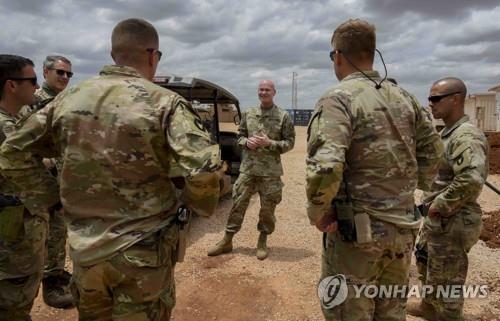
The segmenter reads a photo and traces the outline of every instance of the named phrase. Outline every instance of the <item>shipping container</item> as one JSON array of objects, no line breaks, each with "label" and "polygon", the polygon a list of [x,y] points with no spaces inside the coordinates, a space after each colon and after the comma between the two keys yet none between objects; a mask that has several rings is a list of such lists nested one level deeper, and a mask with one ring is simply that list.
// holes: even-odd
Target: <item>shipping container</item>
[{"label": "shipping container", "polygon": [[314,110],[310,109],[287,109],[287,111],[290,115],[293,123],[296,126],[307,126]]}]

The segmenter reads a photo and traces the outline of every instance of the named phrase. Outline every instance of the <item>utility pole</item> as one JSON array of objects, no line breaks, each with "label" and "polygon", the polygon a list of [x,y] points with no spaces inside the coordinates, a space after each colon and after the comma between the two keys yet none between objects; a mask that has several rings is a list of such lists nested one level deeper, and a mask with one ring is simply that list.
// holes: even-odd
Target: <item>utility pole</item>
[{"label": "utility pole", "polygon": [[297,82],[296,77],[299,75],[295,72],[292,72],[292,108],[293,110],[297,109]]}]

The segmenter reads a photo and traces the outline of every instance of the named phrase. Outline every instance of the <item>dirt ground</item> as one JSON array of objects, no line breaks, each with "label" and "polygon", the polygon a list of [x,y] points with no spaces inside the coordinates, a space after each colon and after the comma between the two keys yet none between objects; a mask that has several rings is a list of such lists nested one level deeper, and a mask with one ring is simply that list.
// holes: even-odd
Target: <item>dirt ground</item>
[{"label": "dirt ground", "polygon": [[499,210],[483,214],[483,227],[480,238],[491,248],[500,248],[500,210]]},{"label": "dirt ground", "polygon": [[[252,199],[242,230],[234,239],[234,253],[213,258],[206,256],[207,249],[222,237],[227,216],[231,206],[231,199],[222,200],[217,215],[209,219],[197,218],[192,222],[191,243],[184,263],[179,264],[176,269],[177,301],[172,320],[179,321],[205,321],[209,320],[228,321],[308,321],[323,320],[316,293],[316,287],[320,271],[321,245],[321,234],[310,226],[305,212],[304,173],[306,128],[297,126],[296,148],[282,157],[285,171],[283,200],[276,210],[277,219],[276,232],[269,237],[270,257],[263,261],[256,260],[255,252],[258,235],[256,227],[259,207],[258,195]],[[486,284],[489,288],[489,296],[485,299],[467,299],[465,306],[466,320],[500,320],[500,249],[489,248],[482,240],[469,253],[470,258],[468,284]],[[57,310],[46,307],[39,296],[35,304],[32,315],[34,321],[62,321],[77,320],[77,310]],[[485,212],[500,211],[500,197],[485,187],[479,200]],[[500,175],[490,175],[488,181],[500,187]],[[411,269],[411,283],[418,282],[415,265]],[[490,215],[498,224],[500,217],[499,213]],[[408,316],[409,321],[423,320]],[[489,219],[485,217],[485,224],[489,227]]]},{"label": "dirt ground", "polygon": [[487,135],[488,140],[490,144],[490,173],[493,174],[500,174],[500,133],[494,133],[496,134],[491,134]]}]

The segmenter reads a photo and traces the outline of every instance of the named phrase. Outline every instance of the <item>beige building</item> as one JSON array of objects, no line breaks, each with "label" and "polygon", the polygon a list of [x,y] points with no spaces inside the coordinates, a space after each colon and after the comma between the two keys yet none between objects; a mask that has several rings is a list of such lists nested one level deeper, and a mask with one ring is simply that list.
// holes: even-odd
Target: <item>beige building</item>
[{"label": "beige building", "polygon": [[467,98],[465,102],[465,112],[470,118],[472,123],[485,132],[500,132],[500,107],[499,102],[497,99],[497,93],[500,92],[500,85],[490,88],[488,92],[471,94]]},{"label": "beige building", "polygon": [[[468,115],[472,123],[485,132],[500,132],[500,102],[497,98],[500,94],[500,84],[489,89],[488,92],[469,94],[465,102],[465,114]],[[439,128],[445,127],[444,126],[443,120],[434,120],[435,127]]]}]

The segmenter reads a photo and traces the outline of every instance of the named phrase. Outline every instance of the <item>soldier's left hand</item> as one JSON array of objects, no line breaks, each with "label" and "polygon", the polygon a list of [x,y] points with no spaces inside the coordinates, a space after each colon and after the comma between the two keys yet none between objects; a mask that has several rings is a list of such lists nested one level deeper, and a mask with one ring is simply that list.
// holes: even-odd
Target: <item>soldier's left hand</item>
[{"label": "soldier's left hand", "polygon": [[257,138],[256,140],[255,136],[252,136],[247,139],[246,145],[249,149],[254,150],[260,146],[258,143]]},{"label": "soldier's left hand", "polygon": [[327,233],[332,233],[337,231],[338,227],[336,216],[330,213],[320,218],[316,223],[316,228],[322,232]]},{"label": "soldier's left hand", "polygon": [[265,134],[260,134],[262,135],[254,136],[257,140],[257,144],[258,143],[260,147],[267,147],[271,145],[271,141],[267,135]]},{"label": "soldier's left hand", "polygon": [[440,217],[440,212],[435,208],[433,204],[431,204],[430,208],[429,206],[428,214],[429,218],[434,219],[436,219]]}]

